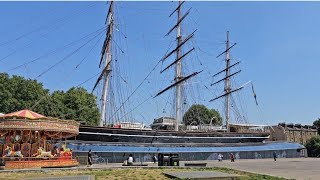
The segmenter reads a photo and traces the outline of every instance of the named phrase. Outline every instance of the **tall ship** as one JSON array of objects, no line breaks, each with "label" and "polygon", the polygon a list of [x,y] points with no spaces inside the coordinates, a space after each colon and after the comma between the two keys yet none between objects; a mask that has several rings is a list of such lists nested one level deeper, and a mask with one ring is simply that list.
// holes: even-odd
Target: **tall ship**
[{"label": "tall ship", "polygon": [[189,14],[190,10],[183,14],[182,9],[184,1],[179,1],[178,5],[170,15],[171,18],[175,13],[177,17],[175,25],[171,28],[165,36],[172,35],[175,31],[176,42],[176,46],[166,54],[161,59],[158,63],[168,62],[169,57],[175,56],[175,60],[162,70],[161,73],[169,70],[174,67],[175,71],[174,82],[154,95],[154,100],[168,91],[174,89],[174,113],[175,117],[162,117],[155,119],[150,129],[144,128],[144,123],[119,122],[121,123],[107,123],[108,111],[108,99],[114,95],[112,87],[112,75],[113,71],[112,66],[115,60],[112,53],[112,47],[116,46],[114,36],[114,29],[117,29],[114,16],[114,6],[116,2],[110,1],[106,22],[106,36],[103,44],[99,66],[102,71],[94,86],[93,91],[102,83],[101,108],[101,113],[100,120],[97,126],[81,125],[76,140],[70,139],[70,144],[89,143],[123,146],[158,147],[210,147],[230,145],[235,146],[241,146],[251,144],[260,144],[270,137],[268,132],[250,131],[249,129],[255,127],[254,125],[238,126],[240,125],[232,125],[230,112],[231,104],[231,98],[234,93],[242,89],[246,84],[237,88],[233,88],[230,79],[241,71],[233,72],[233,68],[239,64],[239,61],[231,65],[230,51],[236,44],[230,46],[229,41],[229,32],[227,32],[226,48],[218,57],[224,57],[225,64],[225,68],[215,74],[214,76],[220,75],[224,75],[223,78],[212,84],[212,86],[220,83],[224,83],[224,91],[221,95],[209,100],[210,104],[219,99],[225,99],[225,116],[223,125],[219,126],[208,125],[186,126],[182,123],[183,116],[184,92],[184,85],[203,71],[195,71],[189,74],[185,75],[183,69],[183,60],[194,51],[194,47],[186,51],[183,50],[190,40],[194,37],[196,30],[186,37],[182,37],[181,28],[182,24]]}]

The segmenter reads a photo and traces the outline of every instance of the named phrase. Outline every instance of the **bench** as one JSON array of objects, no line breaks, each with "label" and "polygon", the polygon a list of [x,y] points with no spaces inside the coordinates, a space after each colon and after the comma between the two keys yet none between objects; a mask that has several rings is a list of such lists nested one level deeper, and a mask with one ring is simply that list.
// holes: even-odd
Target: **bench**
[{"label": "bench", "polygon": [[123,164],[122,166],[135,166],[133,167],[138,166],[148,166],[148,164],[134,163],[132,165],[126,164],[127,165]]},{"label": "bench", "polygon": [[185,166],[190,167],[190,166],[195,167],[206,167],[207,165],[207,163],[185,163]]}]

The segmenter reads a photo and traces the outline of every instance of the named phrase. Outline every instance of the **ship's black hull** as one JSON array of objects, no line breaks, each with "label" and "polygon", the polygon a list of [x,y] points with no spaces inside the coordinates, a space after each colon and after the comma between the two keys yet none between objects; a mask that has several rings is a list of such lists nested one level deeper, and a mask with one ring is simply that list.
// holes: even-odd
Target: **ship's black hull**
[{"label": "ship's black hull", "polygon": [[113,143],[124,144],[128,143],[145,144],[181,144],[210,144],[229,143],[231,144],[236,143],[258,143],[268,139],[269,135],[268,133],[241,133],[211,132],[187,132],[165,131],[143,130],[122,129],[87,126],[80,126],[79,134],[75,139],[82,141],[98,142]]}]

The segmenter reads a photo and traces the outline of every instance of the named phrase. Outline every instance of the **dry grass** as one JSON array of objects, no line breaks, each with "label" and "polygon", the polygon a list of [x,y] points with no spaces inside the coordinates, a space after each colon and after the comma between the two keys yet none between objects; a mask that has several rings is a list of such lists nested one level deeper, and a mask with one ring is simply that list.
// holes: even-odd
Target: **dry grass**
[{"label": "dry grass", "polygon": [[53,171],[47,170],[49,171],[33,172],[16,172],[12,173],[0,172],[0,180],[4,179],[8,180],[29,178],[50,177],[68,176],[83,175],[95,175],[96,180],[128,180],[132,179],[133,180],[137,179],[146,180],[170,179],[163,174],[163,172],[186,171],[196,171],[194,170],[203,171],[213,171],[211,170],[241,175],[244,177],[239,178],[240,180],[249,179],[256,179],[275,180],[279,180],[284,178],[280,178],[263,175],[248,173],[226,168],[166,168],[113,168],[111,169],[90,169],[64,170],[56,171],[58,170]]}]

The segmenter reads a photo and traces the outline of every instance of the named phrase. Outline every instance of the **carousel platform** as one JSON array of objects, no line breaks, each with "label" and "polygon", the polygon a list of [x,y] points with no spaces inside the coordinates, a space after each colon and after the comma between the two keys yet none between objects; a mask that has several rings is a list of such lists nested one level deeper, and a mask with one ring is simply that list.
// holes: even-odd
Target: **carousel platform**
[{"label": "carousel platform", "polygon": [[77,160],[73,159],[62,159],[64,160],[58,159],[47,159],[43,160],[35,159],[25,159],[27,160],[8,161],[6,161],[5,166],[3,166],[1,167],[5,170],[18,169],[24,169],[29,168],[27,169],[34,168],[59,168],[70,167],[74,167],[79,165],[79,163]]}]

